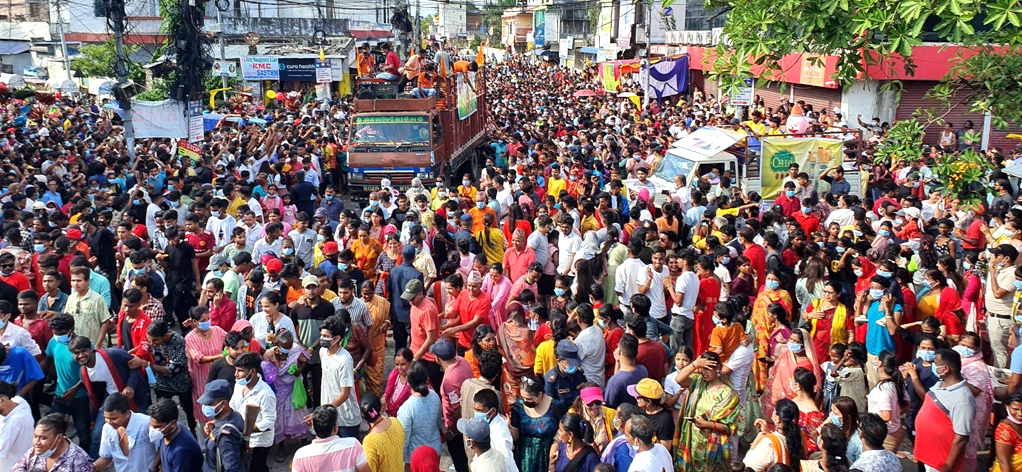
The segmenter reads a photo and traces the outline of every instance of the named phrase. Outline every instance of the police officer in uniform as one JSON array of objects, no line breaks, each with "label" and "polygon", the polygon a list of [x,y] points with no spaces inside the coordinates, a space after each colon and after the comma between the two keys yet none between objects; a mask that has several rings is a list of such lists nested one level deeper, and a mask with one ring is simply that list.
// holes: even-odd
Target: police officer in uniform
[{"label": "police officer in uniform", "polygon": [[573,341],[565,339],[558,342],[555,348],[555,356],[557,360],[557,366],[545,373],[545,394],[560,401],[563,405],[571,405],[579,394],[581,384],[586,383],[586,377],[579,368],[581,362],[578,352],[578,348]]}]

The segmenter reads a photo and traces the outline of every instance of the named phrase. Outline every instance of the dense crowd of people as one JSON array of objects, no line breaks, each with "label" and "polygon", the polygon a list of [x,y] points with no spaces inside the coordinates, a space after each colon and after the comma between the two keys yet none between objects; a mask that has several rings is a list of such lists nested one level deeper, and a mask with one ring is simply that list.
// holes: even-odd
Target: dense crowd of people
[{"label": "dense crowd of people", "polygon": [[[946,198],[926,159],[874,163],[871,153],[885,138],[887,123],[862,123],[865,153],[849,164],[863,172],[863,186],[853,190],[840,167],[812,177],[793,166],[779,195],[745,193],[735,175],[714,168],[660,196],[648,180],[673,142],[702,126],[728,126],[756,137],[777,133],[795,106],[807,113],[811,132],[856,130],[839,115],[802,103],[761,103],[742,111],[700,91],[643,107],[615,94],[579,95],[578,89],[599,87],[591,71],[573,71],[513,56],[486,66],[462,59],[487,75],[489,123],[483,170],[451,186],[444,176],[397,190],[387,181],[362,204],[343,199],[348,101],[312,102],[295,111],[247,109],[270,123],[220,127],[206,134],[199,159],[180,154],[170,140],[140,140],[130,158],[121,126],[93,101],[60,100],[54,107],[8,102],[0,144],[3,187],[0,263],[0,471],[263,471],[287,461],[293,471],[438,472],[444,456],[457,472],[890,471],[1022,471],[1022,331],[1022,199],[998,170],[989,199],[967,206]],[[927,158],[975,146],[947,127]],[[432,71],[453,53],[438,47],[421,53],[413,66]],[[359,75],[407,73],[388,53],[386,68],[358,59]],[[987,151],[998,165],[1021,157],[1016,149]]]}]

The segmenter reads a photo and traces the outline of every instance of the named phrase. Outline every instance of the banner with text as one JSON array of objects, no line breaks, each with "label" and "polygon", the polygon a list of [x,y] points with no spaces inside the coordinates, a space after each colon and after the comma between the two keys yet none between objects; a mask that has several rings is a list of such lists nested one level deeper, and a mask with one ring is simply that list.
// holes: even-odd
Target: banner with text
[{"label": "banner with text", "polygon": [[274,56],[245,56],[242,61],[242,78],[246,80],[279,80],[280,71],[278,57]]},{"label": "banner with text", "polygon": [[[796,139],[778,138],[763,138],[762,143],[761,177],[762,185],[761,194],[764,199],[774,199],[782,188],[783,181],[792,163],[798,163],[800,171],[808,173],[811,182],[817,181],[819,176],[826,169],[840,164],[843,156],[843,142],[839,140],[820,138],[800,138]],[[822,187],[819,192],[825,192]]]},{"label": "banner with text", "polygon": [[457,107],[459,120],[463,120],[476,112],[478,108],[478,96],[472,87],[477,86],[476,76],[476,72],[467,72],[468,82],[465,79],[466,74],[457,74]]}]

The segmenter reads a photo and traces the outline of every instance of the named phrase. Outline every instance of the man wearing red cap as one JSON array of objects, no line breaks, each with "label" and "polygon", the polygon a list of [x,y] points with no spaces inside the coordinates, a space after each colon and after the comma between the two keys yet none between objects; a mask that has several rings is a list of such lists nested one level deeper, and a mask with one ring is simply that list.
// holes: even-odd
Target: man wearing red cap
[{"label": "man wearing red cap", "polygon": [[271,291],[280,291],[283,281],[280,275],[283,268],[283,262],[275,258],[270,258],[265,264],[267,275],[267,279],[265,282],[267,288]]},{"label": "man wearing red cap", "polygon": [[323,246],[322,252],[324,256],[325,260],[319,264],[319,268],[325,272],[329,280],[333,281],[338,270],[338,261],[339,247],[336,241],[328,241]]}]

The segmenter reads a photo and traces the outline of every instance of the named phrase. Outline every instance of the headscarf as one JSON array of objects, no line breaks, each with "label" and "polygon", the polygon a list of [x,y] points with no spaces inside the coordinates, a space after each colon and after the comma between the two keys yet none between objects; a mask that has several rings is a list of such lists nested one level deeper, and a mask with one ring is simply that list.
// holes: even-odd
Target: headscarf
[{"label": "headscarf", "polygon": [[412,454],[410,460],[410,472],[439,472],[440,468],[440,458],[436,451],[431,446],[423,445],[415,449]]},{"label": "headscarf", "polygon": [[855,286],[855,293],[859,293],[865,290],[868,290],[872,277],[876,274],[876,265],[866,257],[860,255],[858,258],[863,270],[863,274],[857,278]]},{"label": "headscarf", "polygon": [[638,200],[642,201],[646,204],[646,208],[652,213],[653,204],[650,198],[650,193],[648,188],[641,188],[638,195]]}]

